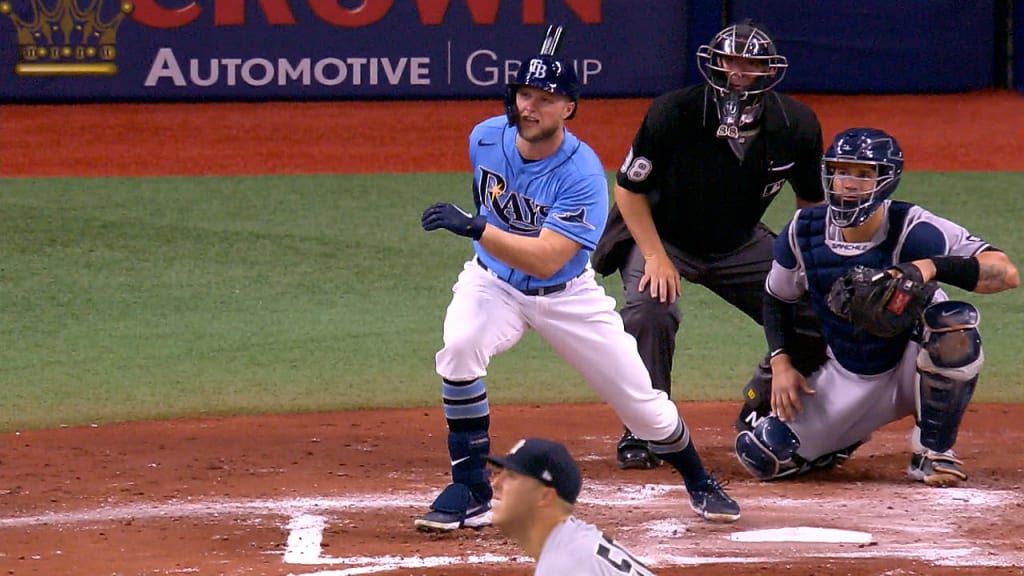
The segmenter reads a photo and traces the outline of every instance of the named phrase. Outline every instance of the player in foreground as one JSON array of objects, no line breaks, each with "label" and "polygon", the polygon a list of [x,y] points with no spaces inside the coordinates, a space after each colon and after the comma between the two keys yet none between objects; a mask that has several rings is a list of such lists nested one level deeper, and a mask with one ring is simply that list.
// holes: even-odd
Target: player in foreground
[{"label": "player in foreground", "polygon": [[580,520],[573,515],[575,504],[582,487],[581,475],[572,457],[562,444],[545,439],[529,438],[518,442],[505,457],[487,457],[488,461],[499,468],[492,482],[495,496],[493,515],[494,525],[505,535],[516,542],[536,561],[535,576],[560,576],[570,574],[598,576],[653,576],[652,572],[631,554],[593,525]]},{"label": "player in foreground", "polygon": [[[735,449],[740,462],[755,477],[766,480],[793,476],[836,464],[826,456],[836,452],[846,455],[885,424],[910,416],[915,417],[909,473],[913,479],[935,486],[956,485],[968,477],[953,449],[963,415],[975,389],[983,362],[978,310],[970,303],[952,300],[938,287],[940,283],[987,295],[1018,287],[1020,274],[1007,255],[955,223],[914,204],[889,200],[900,180],[905,160],[898,144],[892,136],[878,129],[856,128],[839,133],[823,157],[821,173],[828,205],[799,210],[774,243],[774,262],[766,282],[764,329],[771,353],[773,415],[736,437]],[[808,292],[829,346],[829,361],[806,379],[789,362],[791,304]]]},{"label": "player in foreground", "polygon": [[421,223],[425,230],[444,229],[472,239],[475,255],[462,266],[444,322],[443,347],[436,355],[435,370],[442,379],[442,397],[448,428],[448,447],[452,468],[452,483],[434,500],[429,513],[414,522],[420,530],[444,531],[489,525],[492,493],[484,460],[490,451],[490,414],[484,378],[491,358],[515,345],[530,328],[537,331],[590,385],[641,438],[652,440],[652,450],[677,469],[685,481],[693,510],[708,521],[737,521],[741,509],[705,469],[676,407],[664,392],[654,390],[633,338],[624,329],[613,300],[595,280],[588,254],[596,243],[608,214],[608,191],[605,170],[593,150],[565,128],[564,122],[576,115],[580,84],[573,69],[555,56],[561,36],[561,27],[551,28],[539,55],[523,63],[505,98],[506,114],[481,121],[471,132],[469,145],[477,215],[471,215],[452,203],[437,203],[424,210]]}]

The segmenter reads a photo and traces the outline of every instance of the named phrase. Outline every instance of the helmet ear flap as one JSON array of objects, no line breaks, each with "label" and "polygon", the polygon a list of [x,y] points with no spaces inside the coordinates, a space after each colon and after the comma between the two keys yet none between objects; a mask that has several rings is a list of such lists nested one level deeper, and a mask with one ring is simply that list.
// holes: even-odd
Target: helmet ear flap
[{"label": "helmet ear flap", "polygon": [[515,83],[513,83],[506,86],[504,101],[506,116],[509,126],[513,126],[517,124],[518,116],[518,108],[516,102],[516,94],[520,85]]}]

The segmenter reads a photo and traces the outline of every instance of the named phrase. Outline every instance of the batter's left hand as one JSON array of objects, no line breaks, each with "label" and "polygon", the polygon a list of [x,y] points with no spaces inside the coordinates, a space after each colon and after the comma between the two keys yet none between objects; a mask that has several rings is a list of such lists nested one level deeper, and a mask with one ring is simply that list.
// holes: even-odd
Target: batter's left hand
[{"label": "batter's left hand", "polygon": [[421,224],[424,230],[431,231],[439,228],[443,228],[461,236],[469,237],[475,240],[480,239],[486,227],[486,217],[482,215],[473,216],[452,203],[435,203],[425,210],[421,219]]},{"label": "batter's left hand", "polygon": [[638,290],[642,292],[649,286],[651,298],[657,299],[663,303],[674,303],[681,293],[681,285],[680,274],[667,254],[658,254],[645,259],[645,271],[638,284]]}]

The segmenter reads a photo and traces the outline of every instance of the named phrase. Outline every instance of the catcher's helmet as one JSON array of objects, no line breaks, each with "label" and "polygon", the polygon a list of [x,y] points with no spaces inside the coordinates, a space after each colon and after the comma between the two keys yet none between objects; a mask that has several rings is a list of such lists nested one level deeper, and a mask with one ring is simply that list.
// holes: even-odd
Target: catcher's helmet
[{"label": "catcher's helmet", "polygon": [[505,99],[506,114],[510,125],[514,125],[518,114],[516,103],[516,93],[521,86],[530,86],[567,97],[576,105],[567,119],[574,117],[578,107],[580,83],[574,68],[555,57],[560,45],[562,34],[562,27],[549,26],[547,33],[539,55],[521,63],[514,80],[507,84]]},{"label": "catcher's helmet", "polygon": [[[761,116],[761,95],[776,86],[783,78],[788,67],[787,59],[777,53],[776,45],[764,28],[748,19],[723,29],[708,44],[700,46],[697,52],[698,68],[714,92],[721,124],[717,135],[724,137],[737,138],[741,128],[753,126]],[[754,78],[748,85],[738,88],[732,85],[733,76],[738,74],[744,78]],[[741,73],[729,59],[743,59],[754,66],[744,66]]]},{"label": "catcher's helmet", "polygon": [[[904,164],[903,153],[894,137],[881,130],[872,128],[852,128],[839,133],[824,155],[821,164],[822,183],[828,199],[828,217],[838,227],[852,227],[862,225],[880,205],[893,194],[900,180]],[[871,189],[856,194],[833,190],[833,183],[836,177],[836,163],[868,165],[875,169],[875,175],[867,180],[872,183]]]}]

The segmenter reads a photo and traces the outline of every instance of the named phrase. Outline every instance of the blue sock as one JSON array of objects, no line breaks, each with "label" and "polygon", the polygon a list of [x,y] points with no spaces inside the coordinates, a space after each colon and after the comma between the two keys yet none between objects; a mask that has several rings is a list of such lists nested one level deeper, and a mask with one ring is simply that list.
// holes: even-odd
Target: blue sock
[{"label": "blue sock", "polygon": [[700,488],[707,480],[709,476],[704,467],[687,429],[681,418],[680,418],[673,434],[666,440],[648,443],[652,451],[660,458],[672,466],[679,472],[683,479],[688,491]]},{"label": "blue sock", "polygon": [[491,499],[492,493],[485,457],[490,454],[489,423],[489,408],[483,379],[467,382],[456,382],[444,380],[442,386],[444,409],[449,430],[448,437],[448,447],[452,469],[452,483],[467,485],[479,500],[487,501]]}]

